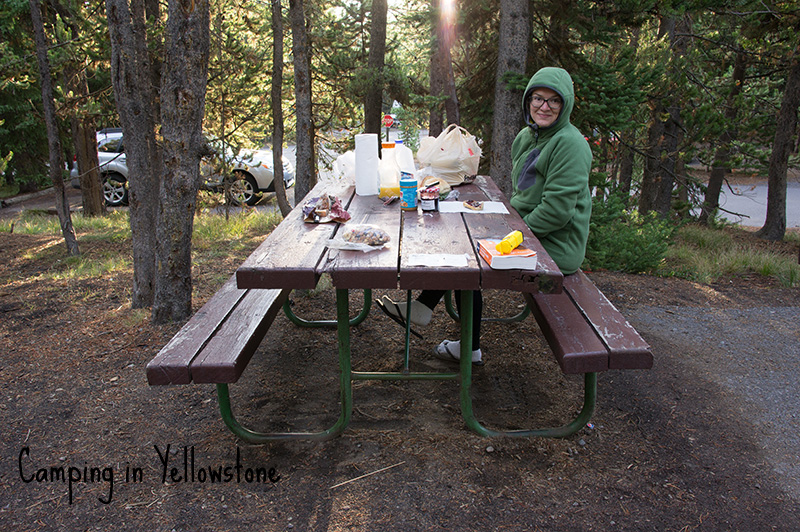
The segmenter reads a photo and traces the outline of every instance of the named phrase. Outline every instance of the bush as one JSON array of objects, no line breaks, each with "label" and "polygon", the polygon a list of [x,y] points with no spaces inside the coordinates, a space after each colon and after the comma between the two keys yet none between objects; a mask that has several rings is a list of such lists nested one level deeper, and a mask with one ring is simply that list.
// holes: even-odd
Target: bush
[{"label": "bush", "polygon": [[583,269],[605,269],[630,273],[642,273],[652,271],[663,262],[676,227],[659,218],[654,211],[643,217],[636,209],[628,207],[627,198],[619,194],[612,194],[603,198],[594,197],[586,257],[583,264]]}]

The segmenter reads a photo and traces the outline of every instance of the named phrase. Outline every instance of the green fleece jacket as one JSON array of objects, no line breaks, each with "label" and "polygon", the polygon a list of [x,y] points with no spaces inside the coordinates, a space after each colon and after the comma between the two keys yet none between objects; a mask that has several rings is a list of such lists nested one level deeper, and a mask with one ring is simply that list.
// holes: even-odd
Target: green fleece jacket
[{"label": "green fleece jacket", "polygon": [[[529,80],[523,99],[523,111],[527,125],[516,137],[512,145],[512,176],[513,190],[510,202],[522,217],[564,274],[574,273],[579,269],[585,255],[591,211],[591,197],[588,182],[592,158],[591,150],[583,135],[569,120],[575,101],[572,79],[566,70],[548,67],[540,70]],[[546,87],[558,93],[564,102],[556,123],[540,129],[531,118],[528,105],[529,98],[534,88]]]}]

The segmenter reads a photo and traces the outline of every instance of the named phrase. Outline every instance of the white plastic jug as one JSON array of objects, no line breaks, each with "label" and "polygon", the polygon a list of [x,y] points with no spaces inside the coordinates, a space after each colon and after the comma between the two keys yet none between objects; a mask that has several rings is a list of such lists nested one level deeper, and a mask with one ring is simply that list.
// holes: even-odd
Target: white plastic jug
[{"label": "white plastic jug", "polygon": [[379,198],[387,198],[393,196],[400,197],[400,189],[399,185],[400,169],[397,163],[397,151],[394,143],[382,143],[381,159],[379,165],[380,186],[379,193]]},{"label": "white plastic jug", "polygon": [[378,151],[378,136],[375,134],[359,134],[355,136],[355,176],[356,192],[358,195],[365,196],[378,194],[379,190],[379,162]]},{"label": "white plastic jug", "polygon": [[415,174],[416,170],[414,160],[414,156],[412,150],[403,144],[402,140],[397,140],[395,143],[396,159],[399,170],[410,174]]}]

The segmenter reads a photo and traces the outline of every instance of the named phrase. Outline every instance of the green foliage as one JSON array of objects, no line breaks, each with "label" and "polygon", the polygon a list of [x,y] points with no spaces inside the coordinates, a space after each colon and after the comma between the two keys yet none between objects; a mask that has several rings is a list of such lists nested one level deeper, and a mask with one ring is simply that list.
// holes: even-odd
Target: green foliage
[{"label": "green foliage", "polygon": [[192,242],[195,249],[210,249],[222,241],[227,242],[237,248],[241,246],[255,235],[260,238],[271,232],[274,227],[278,225],[281,220],[280,211],[266,212],[250,211],[235,213],[226,220],[223,216],[217,214],[198,216],[195,219]]},{"label": "green foliage", "polygon": [[47,172],[44,163],[48,158],[46,131],[41,118],[41,91],[39,87],[28,1],[9,0],[0,3],[0,150],[3,157],[12,151],[14,156],[8,159],[5,171],[5,182],[15,184],[24,190],[34,190],[39,181]]},{"label": "green foliage", "polygon": [[669,247],[671,238],[675,229],[673,225],[662,220],[653,212],[645,216],[640,215],[638,210],[629,208],[625,199],[620,194],[612,194],[605,198],[594,198],[586,256],[583,269],[604,269],[634,273],[651,272],[662,263]]},{"label": "green foliage", "polygon": [[[270,95],[272,60],[272,33],[270,5],[249,0],[230,1],[224,0],[213,0],[211,4],[210,41],[210,55],[204,121],[204,131],[234,147],[234,153],[243,148],[260,148],[270,141],[272,119]],[[291,89],[287,86],[287,98]]]},{"label": "green foliage", "polygon": [[752,274],[775,278],[783,285],[789,287],[800,286],[800,266],[795,253],[786,254],[747,244],[747,239],[735,238],[737,233],[744,230],[731,228],[715,229],[697,225],[686,225],[677,231],[674,244],[669,250],[665,261],[656,272],[661,275],[681,277],[704,283],[710,283],[724,277]]},{"label": "green foliage", "polygon": [[[15,234],[48,235],[52,237],[52,244],[39,246],[29,252],[40,256],[52,256],[54,267],[45,274],[48,279],[62,279],[95,278],[111,273],[131,270],[133,266],[130,248],[130,234],[129,217],[126,211],[110,212],[106,216],[86,218],[82,216],[73,216],[73,223],[80,243],[91,242],[111,242],[116,244],[110,250],[101,254],[91,251],[98,246],[82,246],[82,256],[63,258],[61,231],[57,217],[25,210],[20,217],[0,219],[0,232],[11,232]],[[222,214],[203,214],[195,217],[193,240],[193,250],[198,252],[194,261],[229,260],[232,253],[253,249],[277,226],[281,219],[279,211],[269,212],[250,211],[233,215],[226,219]]]}]

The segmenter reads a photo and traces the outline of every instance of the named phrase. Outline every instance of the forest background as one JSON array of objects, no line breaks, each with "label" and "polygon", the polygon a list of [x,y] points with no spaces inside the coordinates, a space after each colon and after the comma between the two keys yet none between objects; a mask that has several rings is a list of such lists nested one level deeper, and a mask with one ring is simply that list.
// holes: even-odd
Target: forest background
[{"label": "forest background", "polygon": [[[151,307],[156,322],[185,318],[191,311],[191,233],[199,183],[198,163],[207,150],[202,133],[212,134],[237,148],[271,146],[278,162],[284,142],[297,145],[297,199],[313,187],[324,147],[338,153],[351,147],[354,133],[380,132],[383,113],[396,113],[411,148],[421,128],[436,136],[448,123],[460,124],[481,140],[484,156],[481,168],[510,193],[510,143],[523,124],[519,105],[526,81],[540,66],[566,67],[575,81],[577,104],[573,120],[593,145],[595,169],[590,177],[597,193],[593,234],[620,235],[619,228],[604,232],[599,228],[621,223],[632,230],[641,249],[645,232],[659,251],[677,224],[693,217],[706,224],[718,223],[720,190],[733,169],[769,176],[767,219],[758,235],[773,241],[785,238],[787,170],[798,165],[798,108],[800,104],[800,2],[622,1],[618,2],[497,0],[460,2],[411,0],[359,2],[220,0],[109,0],[105,2],[66,0],[3,0],[0,4],[0,185],[18,191],[34,190],[51,181],[63,191],[63,163],[77,158],[80,168],[96,168],[95,130],[122,125],[126,135],[133,236],[134,307]],[[92,171],[82,176],[85,216],[104,215]],[[61,226],[70,255],[79,253],[68,210],[60,209]],[[710,169],[700,178],[686,170],[692,161]],[[277,194],[282,211],[290,208],[279,185]],[[648,264],[628,266],[645,272]],[[283,183],[276,163],[276,183]]]}]

